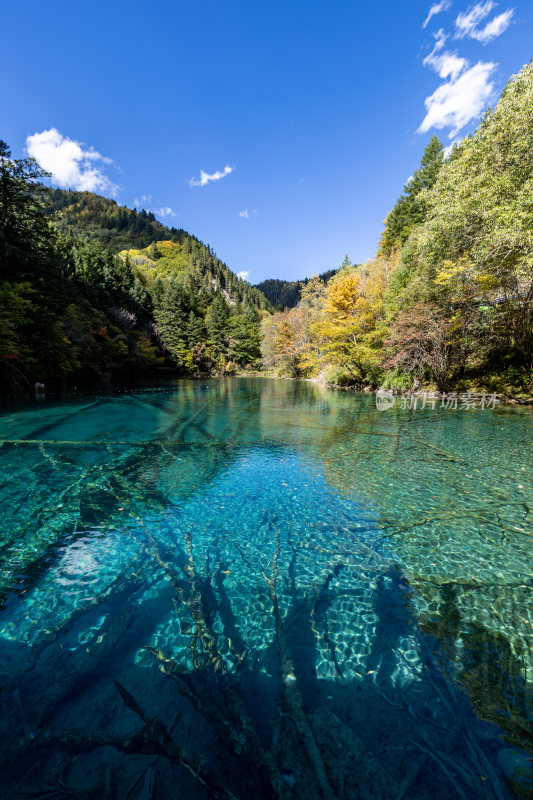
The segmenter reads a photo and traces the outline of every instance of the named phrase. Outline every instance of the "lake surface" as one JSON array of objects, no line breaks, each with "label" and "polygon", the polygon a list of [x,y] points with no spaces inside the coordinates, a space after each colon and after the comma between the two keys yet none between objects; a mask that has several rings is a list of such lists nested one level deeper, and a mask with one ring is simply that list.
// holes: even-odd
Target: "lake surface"
[{"label": "lake surface", "polygon": [[0,778],[6,797],[162,798],[255,797],[306,798],[526,798],[533,789],[528,751],[533,751],[532,450],[533,412],[525,408],[427,408],[376,410],[375,397],[331,391],[313,384],[265,379],[221,379],[97,396],[4,407],[0,417],[1,526],[0,549]]}]

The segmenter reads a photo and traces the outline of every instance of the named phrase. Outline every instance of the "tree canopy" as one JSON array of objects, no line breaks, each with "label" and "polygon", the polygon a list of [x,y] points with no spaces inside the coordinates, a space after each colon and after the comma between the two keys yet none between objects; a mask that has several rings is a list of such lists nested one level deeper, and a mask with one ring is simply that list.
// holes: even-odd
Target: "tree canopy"
[{"label": "tree canopy", "polygon": [[[434,136],[425,149],[420,166],[404,186],[404,191],[385,221],[377,258],[359,267],[344,266],[323,291],[318,306],[311,311],[303,303],[264,322],[264,362],[271,368],[294,374],[331,376],[333,382],[355,382],[403,388],[422,383],[442,389],[488,388],[494,390],[531,392],[533,363],[533,112],[533,64],[528,64],[509,82],[494,110],[486,113],[477,131],[455,147],[446,159],[440,141]],[[297,332],[308,331],[304,345]]]},{"label": "tree canopy", "polygon": [[113,374],[131,378],[154,373],[163,368],[187,375],[256,367],[259,362],[259,318],[270,306],[261,292],[238,278],[215,255],[210,248],[185,232],[166,228],[150,214],[119,207],[115,202],[92,194],[48,190],[38,183],[45,175],[31,159],[13,160],[6,144],[0,142],[0,383],[4,389],[26,388],[39,380],[56,386],[104,379]]}]

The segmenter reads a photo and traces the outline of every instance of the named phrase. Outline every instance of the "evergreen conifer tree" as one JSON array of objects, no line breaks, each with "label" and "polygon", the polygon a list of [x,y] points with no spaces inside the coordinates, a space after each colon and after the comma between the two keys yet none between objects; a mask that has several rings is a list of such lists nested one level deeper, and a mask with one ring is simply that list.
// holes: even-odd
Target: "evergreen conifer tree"
[{"label": "evergreen conifer tree", "polygon": [[165,346],[172,355],[177,364],[184,366],[187,362],[187,357],[190,353],[187,338],[187,314],[182,289],[176,282],[171,282],[166,291],[159,306],[155,312],[155,317],[161,339]]},{"label": "evergreen conifer tree", "polygon": [[414,226],[424,221],[425,215],[425,204],[421,194],[423,190],[432,188],[435,184],[443,163],[444,157],[443,146],[437,136],[433,136],[427,146],[422,157],[420,168],[416,170],[404,187],[404,192],[386,219],[385,226],[380,245],[380,249],[384,255],[388,256],[394,248],[403,244]]},{"label": "evergreen conifer tree", "polygon": [[209,343],[212,345],[217,355],[224,355],[227,351],[227,341],[228,327],[229,309],[222,295],[217,293],[207,311],[205,321],[207,329]]}]

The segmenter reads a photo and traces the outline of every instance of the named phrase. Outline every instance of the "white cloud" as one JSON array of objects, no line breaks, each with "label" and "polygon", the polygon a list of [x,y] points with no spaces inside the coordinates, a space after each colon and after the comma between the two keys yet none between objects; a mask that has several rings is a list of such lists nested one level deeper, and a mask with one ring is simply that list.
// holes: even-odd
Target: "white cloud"
[{"label": "white cloud", "polygon": [[239,217],[248,219],[250,216],[247,208],[238,212]]},{"label": "white cloud", "polygon": [[515,10],[509,9],[496,17],[488,23],[482,31],[478,32],[472,37],[483,43],[490,41],[503,33],[510,24],[514,11]]},{"label": "white cloud", "polygon": [[115,196],[119,187],[108,178],[97,163],[102,164],[113,164],[112,160],[100,154],[92,148],[86,148],[84,144],[63,136],[55,127],[27,137],[26,144],[28,155],[36,160],[41,167],[52,175],[52,180],[61,187],[74,189],[82,191],[104,192]]},{"label": "white cloud", "polygon": [[453,81],[460,74],[469,63],[467,59],[460,57],[454,52],[445,52],[434,59],[434,67],[439,76],[443,79],[451,78]]},{"label": "white cloud", "polygon": [[142,195],[139,197],[135,197],[133,204],[135,208],[142,208],[146,211],[154,213],[158,217],[176,216],[176,212],[169,206],[163,206],[159,208],[155,208],[151,207],[152,195]]},{"label": "white cloud", "polygon": [[190,178],[189,183],[190,187],[203,186],[207,185],[210,181],[216,181],[228,175],[233,171],[233,167],[226,165],[222,171],[217,171],[211,174],[207,173],[203,170],[200,171],[200,179]]},{"label": "white cloud", "polygon": [[488,0],[488,2],[481,3],[477,3],[466,12],[459,14],[455,22],[456,30],[455,38],[461,39],[467,37],[477,40],[484,44],[492,40],[502,34],[509,26],[514,13],[514,9],[509,9],[490,20],[483,28],[479,28],[479,24],[492,12],[496,5],[492,0]]},{"label": "white cloud", "polygon": [[465,12],[460,13],[455,21],[456,31],[456,38],[462,38],[465,36],[471,36],[472,32],[476,29],[479,23],[487,17],[495,6],[495,3],[491,0],[487,2],[479,2],[472,6]]},{"label": "white cloud", "polygon": [[422,27],[425,29],[433,16],[449,9],[452,4],[451,0],[441,0],[441,2],[438,2],[432,5],[428,14],[424,22]]},{"label": "white cloud", "polygon": [[244,270],[238,273],[237,272],[237,277],[243,280],[247,280],[249,273],[249,272]]},{"label": "white cloud", "polygon": [[434,93],[425,99],[426,115],[417,132],[423,133],[433,128],[441,129],[449,127],[451,131],[448,137],[452,138],[468,123],[479,116],[485,108],[493,94],[494,88],[490,78],[497,65],[490,62],[480,62],[465,70],[457,77],[451,77],[449,81],[438,87]]},{"label": "white cloud", "polygon": [[433,34],[435,40],[435,44],[432,53],[436,53],[440,51],[444,46],[446,42],[448,37],[443,28],[440,28],[437,32]]},{"label": "white cloud", "polygon": [[141,195],[140,198],[135,196],[134,203],[134,208],[147,208],[151,203],[152,199],[152,195]]},{"label": "white cloud", "polygon": [[[462,128],[482,113],[493,95],[494,87],[491,77],[498,64],[490,62],[479,62],[471,67],[469,60],[459,56],[456,52],[444,49],[449,36],[441,29],[434,34],[435,43],[431,53],[425,57],[423,64],[433,69],[444,82],[425,101],[426,115],[417,131],[423,133],[433,128],[441,129],[450,128],[449,138],[453,139]],[[462,31],[473,30],[492,10],[494,4],[491,0],[485,3],[479,3],[457,18],[456,24]]]},{"label": "white cloud", "polygon": [[468,60],[458,56],[457,53],[448,51],[440,52],[446,43],[447,36],[441,28],[434,36],[435,40],[435,44],[431,53],[424,58],[423,65],[432,67],[442,79],[450,78],[453,80],[459,75],[468,64]]},{"label": "white cloud", "polygon": [[[426,114],[417,132],[423,133],[433,128],[439,129],[450,128],[449,138],[453,139],[467,124],[478,117],[490,101],[494,91],[494,86],[491,79],[497,64],[490,62],[479,62],[471,67],[469,60],[460,56],[456,52],[445,49],[448,36],[442,28],[434,34],[435,42],[432,51],[424,59],[423,64],[433,69],[444,82],[425,100]],[[514,11],[509,9],[487,21],[496,6],[494,0],[486,0],[486,2],[477,2],[458,15],[455,21],[455,39],[469,38],[486,43],[500,35],[510,24]],[[449,7],[449,0],[443,0],[432,5],[423,27],[426,27],[433,15]]]}]

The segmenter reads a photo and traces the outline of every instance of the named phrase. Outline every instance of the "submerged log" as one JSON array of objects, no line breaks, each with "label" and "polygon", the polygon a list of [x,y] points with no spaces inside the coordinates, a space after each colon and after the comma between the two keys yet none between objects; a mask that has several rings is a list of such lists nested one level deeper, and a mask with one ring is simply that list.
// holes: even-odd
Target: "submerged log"
[{"label": "submerged log", "polygon": [[283,701],[298,732],[305,753],[323,796],[327,800],[334,800],[335,796],[327,775],[325,766],[316,743],[311,725],[304,711],[302,694],[298,689],[293,660],[287,642],[284,631],[276,588],[276,582],[278,574],[278,559],[280,552],[279,539],[276,535],[276,545],[272,565],[272,574],[269,579],[263,571],[263,576],[269,589],[274,614],[276,638],[280,660],[280,668],[281,688]]}]

